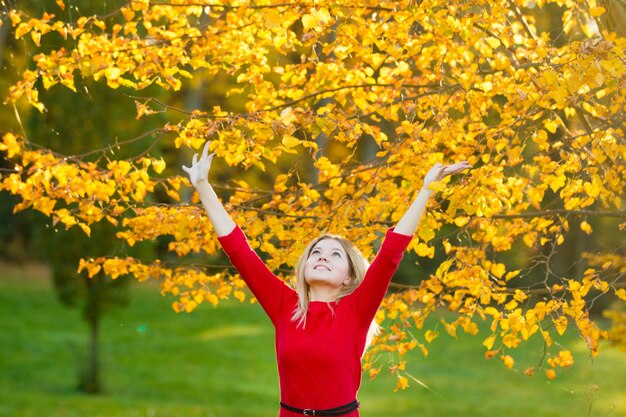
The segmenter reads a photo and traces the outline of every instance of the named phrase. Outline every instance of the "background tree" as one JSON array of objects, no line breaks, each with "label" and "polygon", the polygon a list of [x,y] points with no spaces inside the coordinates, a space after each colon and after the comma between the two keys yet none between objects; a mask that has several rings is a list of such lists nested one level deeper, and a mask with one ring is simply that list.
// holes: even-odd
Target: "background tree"
[{"label": "background tree", "polygon": [[[136,119],[168,115],[158,142],[197,150],[209,137],[219,160],[247,171],[221,178],[227,207],[239,224],[244,224],[251,243],[285,279],[304,242],[324,229],[347,236],[369,257],[384,228],[395,223],[421,185],[422,176],[433,163],[469,160],[475,167],[460,183],[434,184],[441,193],[428,212],[409,249],[422,259],[438,257],[439,263],[425,275],[411,277],[387,298],[379,317],[387,329],[370,351],[366,367],[374,377],[385,363],[398,375],[398,388],[408,385],[402,355],[417,346],[427,355],[429,342],[439,336],[439,327],[423,329],[427,316],[441,314],[441,329],[454,336],[459,329],[474,334],[483,319],[492,325],[483,339],[487,358],[498,356],[508,368],[515,366],[514,349],[529,338],[540,338],[545,346],[545,357],[528,374],[540,369],[553,379],[558,368],[573,364],[571,352],[553,341],[571,325],[577,330],[592,356],[598,354],[600,340],[608,336],[592,313],[596,307],[625,301],[623,221],[625,98],[625,38],[601,26],[606,9],[594,0],[468,2],[408,1],[351,2],[340,0],[323,5],[311,1],[205,2],[179,0],[166,3],[132,0],[111,13],[59,19],[49,13],[35,19],[18,10],[7,10],[16,38],[30,38],[37,47],[46,39],[66,38],[72,45],[33,56],[34,66],[8,91],[7,104],[26,100],[42,113],[47,107],[39,92],[64,87],[78,93],[77,83],[93,79],[136,104]],[[128,160],[117,156],[118,146],[97,150],[98,158],[66,157],[33,147],[31,139],[7,133],[0,148],[17,167],[3,173],[2,188],[22,198],[16,210],[37,209],[67,227],[79,227],[89,236],[93,224],[106,221],[118,227],[117,237],[129,244],[168,237],[167,250],[183,262],[117,256],[81,259],[79,269],[92,276],[102,271],[113,279],[130,273],[140,280],[159,278],[163,292],[178,296],[174,309],[190,311],[205,300],[213,304],[231,295],[245,300],[241,279],[229,268],[198,265],[196,253],[218,253],[218,244],[194,196],[191,204],[181,203],[181,196],[189,193],[187,178],[163,169],[180,161],[155,149]],[[186,83],[222,83],[225,97],[207,97],[192,111],[155,97],[148,87],[179,91]],[[171,204],[155,203],[154,193],[168,194]],[[263,174],[288,165],[278,176]],[[545,17],[558,16],[558,28]],[[270,187],[255,178],[272,178]]]},{"label": "background tree", "polygon": [[[100,326],[103,316],[111,307],[127,305],[129,277],[113,280],[101,273],[91,278],[77,273],[76,266],[82,257],[136,253],[150,256],[151,251],[148,245],[130,250],[126,244],[115,238],[115,228],[109,223],[99,223],[93,226],[94,234],[91,238],[74,229],[59,228],[38,216],[13,216],[11,210],[17,202],[14,196],[4,193],[1,197],[5,202],[1,209],[8,212],[0,230],[6,250],[1,251],[10,259],[46,261],[51,267],[53,285],[59,300],[66,306],[80,309],[88,326],[89,334],[87,348],[76,348],[78,375],[77,389],[90,393],[102,392],[101,363],[99,350]],[[134,111],[133,103],[121,103],[111,99],[111,91],[105,86],[85,80],[79,84],[80,93],[64,89],[42,92],[42,97],[50,106],[44,114],[27,113],[16,122],[24,121],[23,131],[33,144],[54,151],[60,151],[74,155],[82,155],[92,150],[110,146],[109,140],[120,141],[119,134],[133,134],[143,128],[132,123],[126,116]],[[22,66],[31,52],[28,46],[19,44],[20,40],[8,39],[9,48],[0,51],[11,50],[10,65],[3,70],[10,77],[18,67]],[[59,7],[54,1],[35,3],[31,5],[22,4],[23,12],[37,13]],[[68,43],[63,39],[43,46],[38,52],[47,51]],[[137,154],[143,149],[130,145],[120,152],[120,156]],[[96,9],[102,11],[102,5],[81,5],[80,11],[88,14]],[[81,117],[67,117],[78,113]],[[16,108],[14,115],[21,112]],[[5,33],[11,26],[5,26]],[[7,40],[6,35],[0,41]],[[8,166],[8,161],[3,161]]]}]

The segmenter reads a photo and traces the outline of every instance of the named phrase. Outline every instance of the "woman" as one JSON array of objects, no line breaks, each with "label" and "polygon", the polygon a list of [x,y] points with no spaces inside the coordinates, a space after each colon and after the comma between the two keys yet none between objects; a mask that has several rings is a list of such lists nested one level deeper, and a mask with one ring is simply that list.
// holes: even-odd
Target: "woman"
[{"label": "woman", "polygon": [[408,210],[394,228],[389,229],[378,254],[369,267],[361,254],[352,244],[337,236],[323,234],[310,243],[296,265],[296,291],[292,289],[274,275],[249,246],[244,234],[227,213],[208,181],[208,175],[214,154],[208,155],[209,145],[207,141],[200,158],[195,153],[191,167],[183,166],[197,192],[217,234],[222,247],[275,326],[275,340],[280,384],[281,406],[279,417],[293,417],[305,415],[359,417],[356,396],[361,380],[361,359],[372,323],[393,275],[415,231],[432,191],[427,188],[430,183],[471,167],[466,161],[451,165],[436,164],[427,174],[422,188]]}]

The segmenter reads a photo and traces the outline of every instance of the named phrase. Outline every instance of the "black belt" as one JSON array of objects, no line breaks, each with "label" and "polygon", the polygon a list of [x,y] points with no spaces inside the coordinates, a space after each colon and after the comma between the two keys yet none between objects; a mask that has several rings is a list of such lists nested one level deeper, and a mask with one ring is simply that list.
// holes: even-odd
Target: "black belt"
[{"label": "black belt", "polygon": [[327,409],[301,409],[294,407],[288,405],[280,401],[280,406],[290,411],[305,415],[306,416],[338,416],[346,414],[359,408],[359,404],[356,400],[352,402],[338,407]]}]

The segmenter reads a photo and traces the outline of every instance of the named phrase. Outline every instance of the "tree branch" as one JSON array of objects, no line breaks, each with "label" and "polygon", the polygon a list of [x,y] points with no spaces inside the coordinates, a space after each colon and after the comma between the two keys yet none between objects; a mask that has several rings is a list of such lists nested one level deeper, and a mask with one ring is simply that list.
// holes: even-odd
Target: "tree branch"
[{"label": "tree branch", "polygon": [[533,33],[521,12],[515,3],[511,0],[507,0],[507,2],[522,24],[526,32],[532,39],[536,41],[537,39],[534,33]]},{"label": "tree branch", "polygon": [[592,216],[595,217],[609,217],[626,218],[626,210],[616,211],[604,211],[582,210],[553,209],[551,210],[547,210],[532,212],[494,215],[490,218],[508,219],[511,218],[523,218],[544,217],[556,215]]}]

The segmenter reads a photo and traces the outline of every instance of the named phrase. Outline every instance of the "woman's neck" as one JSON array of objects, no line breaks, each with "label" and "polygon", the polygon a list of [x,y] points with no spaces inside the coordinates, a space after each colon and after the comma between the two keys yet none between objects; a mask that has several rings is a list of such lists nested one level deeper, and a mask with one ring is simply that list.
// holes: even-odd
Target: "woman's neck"
[{"label": "woman's neck", "polygon": [[317,301],[326,302],[333,302],[337,301],[341,288],[330,287],[324,286],[311,286],[309,289],[309,301],[313,302]]}]

